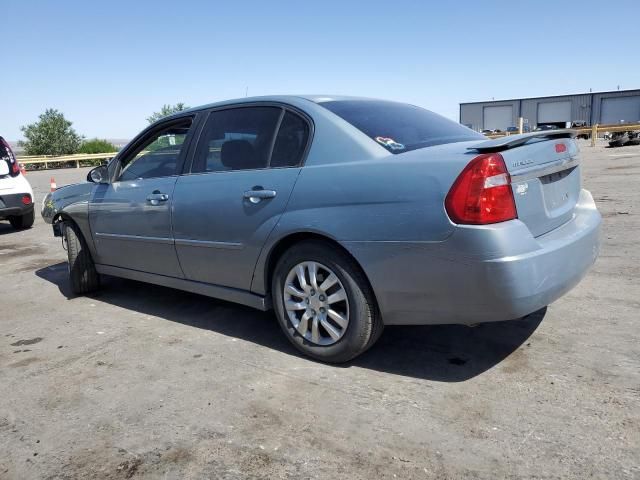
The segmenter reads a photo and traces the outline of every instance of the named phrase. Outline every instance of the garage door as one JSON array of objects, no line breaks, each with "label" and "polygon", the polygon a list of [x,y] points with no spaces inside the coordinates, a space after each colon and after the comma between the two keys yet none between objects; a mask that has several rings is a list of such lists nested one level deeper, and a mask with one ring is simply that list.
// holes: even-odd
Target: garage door
[{"label": "garage door", "polygon": [[628,96],[626,97],[604,98],[603,97],[601,107],[601,119],[600,123],[605,124],[615,124],[624,122],[625,123],[635,123],[640,121],[640,96]]},{"label": "garage door", "polygon": [[538,104],[538,115],[537,124],[564,122],[571,122],[571,101],[561,102],[546,102]]},{"label": "garage door", "polygon": [[483,129],[498,129],[504,131],[510,126],[514,125],[513,108],[512,104],[507,106],[498,106],[484,107],[483,114]]}]

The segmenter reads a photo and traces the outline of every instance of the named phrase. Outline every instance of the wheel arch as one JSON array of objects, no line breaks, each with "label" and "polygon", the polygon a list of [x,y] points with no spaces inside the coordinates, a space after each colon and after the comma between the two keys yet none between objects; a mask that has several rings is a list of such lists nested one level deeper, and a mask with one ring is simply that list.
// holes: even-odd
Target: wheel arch
[{"label": "wheel arch", "polygon": [[75,215],[65,210],[57,211],[52,218],[52,225],[62,221],[72,223],[77,227],[80,232],[92,258],[95,261],[97,253],[94,246],[93,238],[88,221],[88,216],[76,213]]},{"label": "wheel arch", "polygon": [[351,252],[336,240],[328,236],[316,232],[306,231],[299,231],[284,236],[274,243],[267,254],[262,275],[263,275],[264,294],[269,296],[271,289],[272,276],[278,261],[286,251],[296,244],[306,241],[318,241],[326,244],[340,251],[351,259],[360,271],[365,279],[372,293],[377,307],[380,307],[370,279],[358,260]]},{"label": "wheel arch", "polygon": [[52,221],[51,223],[54,224],[61,221],[68,222],[72,222],[77,225],[77,222],[66,212],[62,211],[57,213],[53,216]]}]

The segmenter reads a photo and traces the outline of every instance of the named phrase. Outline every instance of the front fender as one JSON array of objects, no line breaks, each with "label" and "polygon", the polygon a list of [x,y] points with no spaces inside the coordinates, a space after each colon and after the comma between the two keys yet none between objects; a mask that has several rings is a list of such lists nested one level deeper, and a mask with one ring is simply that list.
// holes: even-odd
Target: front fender
[{"label": "front fender", "polygon": [[78,225],[82,233],[92,255],[95,255],[95,250],[89,224],[88,206],[95,184],[87,182],[66,186],[48,194],[43,201],[41,215],[45,222],[51,224],[56,223],[60,220],[65,219],[69,219]]},{"label": "front fender", "polygon": [[88,201],[93,190],[94,184],[86,182],[65,186],[47,194],[43,201],[42,206],[41,215],[45,222],[50,224],[54,222],[57,216],[63,212],[72,218],[78,213],[77,203],[81,205],[80,212],[84,211],[85,217],[88,206]]}]

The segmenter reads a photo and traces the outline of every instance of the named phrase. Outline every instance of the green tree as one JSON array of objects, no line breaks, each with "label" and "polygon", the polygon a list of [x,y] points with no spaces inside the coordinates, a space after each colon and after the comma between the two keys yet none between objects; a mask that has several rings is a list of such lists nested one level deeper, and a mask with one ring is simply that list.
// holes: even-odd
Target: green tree
[{"label": "green tree", "polygon": [[78,151],[78,153],[91,154],[104,153],[115,152],[119,150],[112,144],[106,140],[95,138],[83,142]]},{"label": "green tree", "polygon": [[26,155],[63,155],[76,153],[82,142],[83,137],[77,134],[73,128],[71,128],[72,122],[65,119],[63,114],[57,110],[53,109],[47,109],[44,113],[39,116],[39,121],[25,126],[20,127],[26,140],[19,142],[19,145],[24,148]]},{"label": "green tree", "polygon": [[191,108],[180,102],[174,105],[167,104],[163,105],[163,106],[159,112],[155,112],[149,117],[147,117],[147,121],[151,124],[165,117],[181,111]]}]

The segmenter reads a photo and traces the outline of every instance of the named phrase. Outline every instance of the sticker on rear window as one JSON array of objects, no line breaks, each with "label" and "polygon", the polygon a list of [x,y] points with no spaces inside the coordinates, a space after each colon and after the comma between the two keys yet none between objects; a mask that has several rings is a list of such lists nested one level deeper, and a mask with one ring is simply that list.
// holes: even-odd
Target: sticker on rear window
[{"label": "sticker on rear window", "polygon": [[402,150],[406,147],[402,144],[397,142],[391,138],[378,136],[379,137],[375,137],[375,140],[382,145],[393,150]]}]

